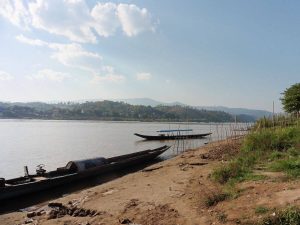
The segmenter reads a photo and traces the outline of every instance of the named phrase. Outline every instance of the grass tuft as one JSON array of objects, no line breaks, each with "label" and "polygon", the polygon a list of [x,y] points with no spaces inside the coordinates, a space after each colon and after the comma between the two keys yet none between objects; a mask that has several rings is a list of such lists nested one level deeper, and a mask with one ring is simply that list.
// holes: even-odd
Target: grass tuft
[{"label": "grass tuft", "polygon": [[255,213],[258,214],[264,214],[268,212],[269,210],[267,207],[263,206],[258,206],[257,208],[256,206]]},{"label": "grass tuft", "polygon": [[205,206],[208,207],[214,206],[216,205],[220,202],[224,201],[230,197],[230,195],[226,193],[216,193],[218,194],[213,194],[208,196],[205,201]]},{"label": "grass tuft", "polygon": [[227,221],[227,214],[223,213],[225,212],[221,212],[217,214],[217,218],[219,222],[224,223],[228,222]]},{"label": "grass tuft", "polygon": [[253,180],[262,179],[262,176],[257,176],[252,173],[254,166],[258,163],[264,164],[271,162],[270,168],[274,171],[285,171],[289,176],[296,177],[300,177],[300,147],[298,147],[300,142],[300,127],[291,127],[272,129],[266,129],[251,133],[245,139],[243,143],[241,152],[237,156],[228,163],[220,166],[215,169],[212,174],[213,179],[221,184],[225,184],[230,181],[240,182],[246,180]]},{"label": "grass tuft", "polygon": [[274,162],[269,166],[272,171],[276,171],[277,172],[282,171],[286,173],[289,176],[293,178],[295,178],[300,177],[300,158],[298,157],[293,157],[291,158],[279,160]]},{"label": "grass tuft", "polygon": [[263,220],[260,224],[261,225],[299,225],[300,223],[300,209],[296,207],[289,207],[287,209],[275,212],[275,214],[268,217]]}]

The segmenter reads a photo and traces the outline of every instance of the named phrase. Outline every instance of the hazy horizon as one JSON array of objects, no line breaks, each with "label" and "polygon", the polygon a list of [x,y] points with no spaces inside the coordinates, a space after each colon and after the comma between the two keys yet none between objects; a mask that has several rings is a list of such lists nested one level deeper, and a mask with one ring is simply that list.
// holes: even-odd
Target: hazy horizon
[{"label": "hazy horizon", "polygon": [[[234,109],[234,108],[238,109],[239,108],[253,110],[258,110],[267,111],[271,112],[271,110],[263,109],[252,108],[248,108],[236,106],[237,107],[233,106],[217,105],[190,105],[186,104],[183,102],[173,101],[175,102],[165,102],[155,99],[148,98],[144,97],[146,98],[138,98],[118,99],[85,99],[65,100],[61,100],[41,101],[1,101],[0,99],[0,102],[9,103],[31,103],[36,102],[50,104],[61,103],[65,103],[69,102],[74,103],[81,103],[89,101],[91,102],[102,101],[108,100],[106,101],[116,101],[114,102],[120,101],[135,100],[148,100],[156,102],[163,104],[174,104],[176,103],[185,105],[193,107],[221,107],[230,108]],[[148,105],[146,104],[141,104],[144,105]],[[133,103],[128,103],[131,104]]]},{"label": "hazy horizon", "polygon": [[0,1],[0,101],[25,102],[77,101],[83,99],[106,99],[149,98],[164,102],[179,102],[195,106],[219,106],[267,110],[271,111],[274,100],[276,113],[281,111],[280,94],[291,85],[299,81],[300,68],[298,61],[300,49],[299,37],[300,1],[240,1],[236,0],[224,1],[195,1],[183,2],[178,0],[154,1],[130,0],[117,1],[53,0],[29,0]]}]

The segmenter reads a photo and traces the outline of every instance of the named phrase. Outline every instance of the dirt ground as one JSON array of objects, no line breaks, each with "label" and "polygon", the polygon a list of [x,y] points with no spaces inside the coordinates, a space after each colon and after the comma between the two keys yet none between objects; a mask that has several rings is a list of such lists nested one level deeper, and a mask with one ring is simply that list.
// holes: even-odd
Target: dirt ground
[{"label": "dirt ground", "polygon": [[220,192],[222,187],[210,179],[210,174],[217,165],[224,162],[231,156],[239,152],[240,140],[234,140],[210,144],[202,148],[188,151],[172,159],[158,163],[138,172],[130,174],[107,183],[59,198],[49,207],[47,202],[32,208],[32,212],[17,212],[0,215],[0,225],[21,224],[66,225],[72,224],[93,225],[117,225],[121,224],[152,225],[173,225],[240,224],[258,220],[263,216],[255,212],[258,206],[269,208],[265,215],[273,215],[274,209],[290,205],[300,205],[300,181],[287,181],[281,173],[260,172],[267,178],[257,181],[249,181],[241,183],[237,186],[239,194],[234,198],[223,201],[209,208],[205,203],[208,197]]}]

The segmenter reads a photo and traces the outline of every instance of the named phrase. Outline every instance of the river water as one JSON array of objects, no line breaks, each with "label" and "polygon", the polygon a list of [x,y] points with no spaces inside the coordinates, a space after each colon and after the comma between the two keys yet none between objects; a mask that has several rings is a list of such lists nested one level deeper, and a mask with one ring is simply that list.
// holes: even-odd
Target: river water
[{"label": "river water", "polygon": [[[211,124],[195,123],[191,124],[175,123],[156,123],[134,122],[114,122],[92,121],[62,121],[40,120],[0,120],[0,177],[9,178],[17,177],[24,175],[23,166],[27,165],[30,173],[34,173],[36,165],[41,164],[45,164],[47,170],[53,170],[58,167],[65,166],[68,161],[102,156],[103,157],[109,157],[159,147],[166,144],[173,146],[162,156],[165,158],[171,157],[183,149],[199,147],[212,140],[225,138],[229,134],[232,124]],[[134,133],[151,134],[156,135],[158,130],[163,129],[193,129],[193,133],[202,133],[211,132],[213,133],[209,138],[190,140],[184,142],[172,141],[144,141],[140,138],[133,135]]]}]

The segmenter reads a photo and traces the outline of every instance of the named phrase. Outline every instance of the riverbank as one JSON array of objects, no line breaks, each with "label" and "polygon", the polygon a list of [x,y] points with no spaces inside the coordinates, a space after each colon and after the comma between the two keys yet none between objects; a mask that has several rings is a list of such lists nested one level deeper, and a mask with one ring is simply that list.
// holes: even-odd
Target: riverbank
[{"label": "riverbank", "polygon": [[[284,174],[277,172],[263,172],[263,179],[245,181],[237,184],[234,191],[236,196],[229,198],[223,198],[224,187],[211,179],[211,173],[218,165],[224,163],[239,152],[241,144],[241,139],[212,143],[199,149],[188,151],[174,158],[151,166],[143,170],[104,184],[56,199],[49,208],[48,202],[31,208],[26,212],[17,212],[0,215],[0,224],[43,224],[48,225],[57,224],[99,224],[103,225],[126,224],[157,225],[168,225],[225,224],[244,224],[259,220],[266,215],[272,215],[277,209],[290,204],[300,205],[300,182],[296,180],[286,180]],[[266,209],[264,216],[259,210]]]}]

